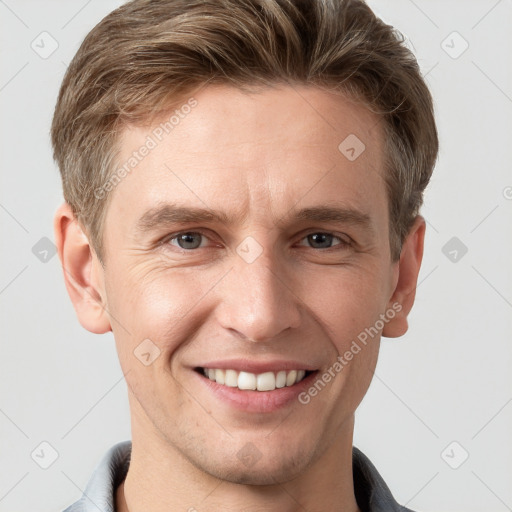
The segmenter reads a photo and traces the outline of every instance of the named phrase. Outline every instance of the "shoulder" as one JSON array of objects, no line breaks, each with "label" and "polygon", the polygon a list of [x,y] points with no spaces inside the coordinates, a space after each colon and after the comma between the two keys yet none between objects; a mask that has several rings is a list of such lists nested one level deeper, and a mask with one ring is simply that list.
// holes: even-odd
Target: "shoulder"
[{"label": "shoulder", "polygon": [[413,511],[397,503],[384,480],[368,457],[355,447],[353,447],[353,467],[354,489],[358,505],[363,512],[413,512]]},{"label": "shoulder", "polygon": [[114,512],[114,498],[116,489],[124,479],[127,473],[130,461],[131,453],[131,441],[124,441],[111,447],[105,454],[96,467],[91,477],[81,498],[62,512]]}]

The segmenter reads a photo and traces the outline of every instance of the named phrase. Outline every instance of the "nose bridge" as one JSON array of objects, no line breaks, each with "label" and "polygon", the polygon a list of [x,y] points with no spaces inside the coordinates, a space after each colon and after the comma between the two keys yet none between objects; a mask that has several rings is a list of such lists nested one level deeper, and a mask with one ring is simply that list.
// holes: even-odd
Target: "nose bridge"
[{"label": "nose bridge", "polygon": [[266,341],[277,336],[286,329],[298,327],[300,322],[300,313],[298,301],[286,283],[286,277],[281,270],[278,259],[265,251],[252,261],[244,259],[243,254],[236,257],[233,269],[230,273],[225,291],[226,296],[222,298],[223,302],[221,322],[225,328],[236,331],[244,338],[254,341]]}]

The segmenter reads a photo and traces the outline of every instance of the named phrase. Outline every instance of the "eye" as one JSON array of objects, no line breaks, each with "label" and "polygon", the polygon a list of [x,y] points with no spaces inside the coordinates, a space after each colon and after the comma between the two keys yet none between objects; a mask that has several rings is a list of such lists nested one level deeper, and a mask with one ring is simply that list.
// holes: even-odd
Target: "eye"
[{"label": "eye", "polygon": [[[334,246],[341,245],[345,246],[350,245],[348,241],[344,240],[341,238],[330,233],[316,232],[318,233],[312,233],[303,238],[301,242],[306,241],[309,246],[316,249],[328,249]],[[299,245],[305,245],[303,242]]]},{"label": "eye", "polygon": [[196,232],[182,232],[171,236],[167,239],[167,243],[171,245],[176,246],[182,249],[189,250],[200,248],[205,246],[207,242],[207,238],[203,234]]},{"label": "eye", "polygon": [[[192,231],[187,231],[174,234],[166,238],[165,243],[184,250],[192,250],[202,248],[208,246],[209,239],[203,233]],[[344,239],[331,233],[321,232],[315,232],[306,236],[300,241],[299,245],[308,246],[317,249],[328,249],[337,246],[341,249],[350,245],[350,241]]]}]

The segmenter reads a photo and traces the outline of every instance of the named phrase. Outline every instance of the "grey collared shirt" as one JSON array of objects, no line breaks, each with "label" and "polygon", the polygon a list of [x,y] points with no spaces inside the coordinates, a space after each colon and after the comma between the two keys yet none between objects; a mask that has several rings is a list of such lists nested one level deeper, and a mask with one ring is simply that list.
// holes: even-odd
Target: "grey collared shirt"
[{"label": "grey collared shirt", "polygon": [[[117,488],[125,478],[129,467],[131,452],[131,441],[124,441],[110,448],[96,468],[81,498],[63,512],[114,512],[115,494]],[[389,489],[382,478],[368,458],[354,446],[353,451],[353,470],[355,495],[358,505],[362,512],[413,512],[408,509],[399,505],[394,499]]]}]

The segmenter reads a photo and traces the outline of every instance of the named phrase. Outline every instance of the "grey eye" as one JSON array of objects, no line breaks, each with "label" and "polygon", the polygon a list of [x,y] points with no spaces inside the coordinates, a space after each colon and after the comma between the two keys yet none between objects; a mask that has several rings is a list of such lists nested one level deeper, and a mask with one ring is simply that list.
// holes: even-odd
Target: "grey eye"
[{"label": "grey eye", "polygon": [[336,237],[330,234],[326,233],[313,233],[306,237],[310,246],[314,248],[320,248],[318,249],[328,248],[333,245],[333,241]]},{"label": "grey eye", "polygon": [[186,232],[178,234],[168,241],[173,245],[177,245],[175,244],[171,243],[175,241],[180,248],[189,250],[198,248],[202,245],[203,241],[203,236],[201,233],[191,232]]}]

